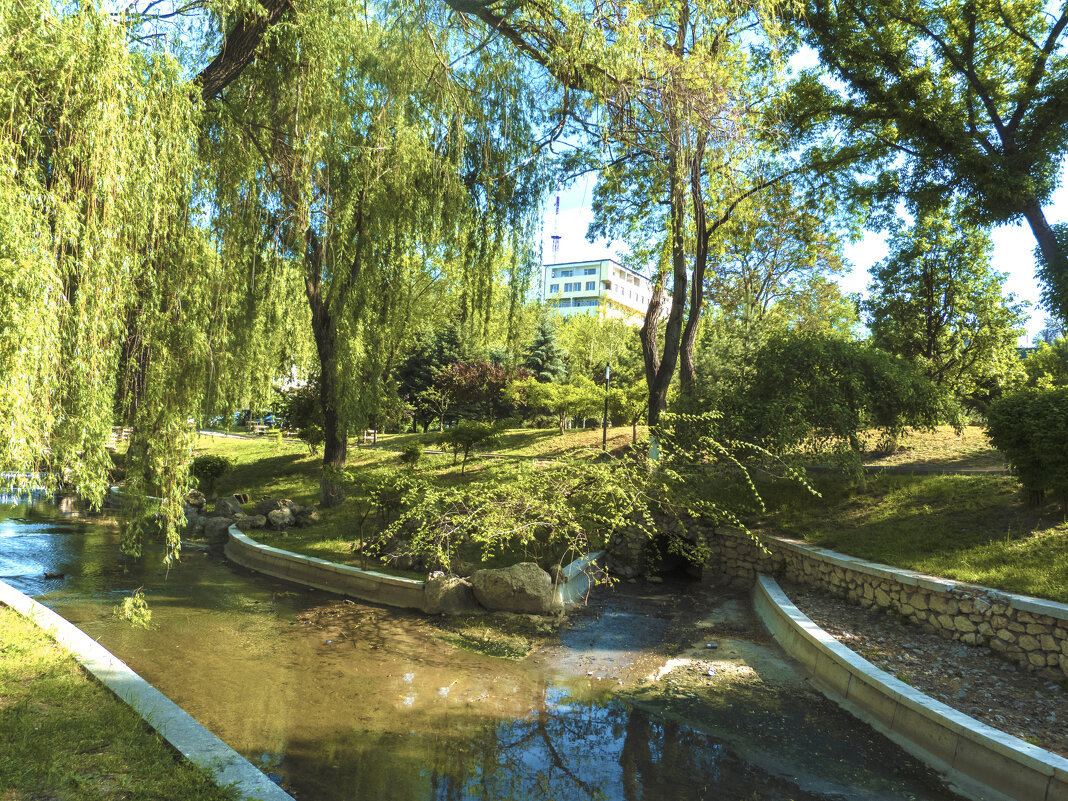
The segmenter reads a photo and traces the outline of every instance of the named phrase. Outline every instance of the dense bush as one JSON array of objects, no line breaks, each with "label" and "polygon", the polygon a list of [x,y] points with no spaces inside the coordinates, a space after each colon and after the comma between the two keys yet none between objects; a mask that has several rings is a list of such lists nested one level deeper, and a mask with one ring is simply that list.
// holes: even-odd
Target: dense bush
[{"label": "dense bush", "polygon": [[906,362],[868,344],[821,333],[795,332],[772,337],[755,356],[752,382],[728,408],[727,431],[736,438],[758,442],[779,453],[800,448],[822,450],[837,445],[855,453],[862,448],[864,431],[876,429],[893,440],[907,428],[932,427],[948,414],[949,403],[930,380],[912,370]]},{"label": "dense bush", "polygon": [[305,383],[283,389],[277,389],[274,404],[280,415],[286,428],[299,430],[312,426],[320,426],[322,422],[320,408],[320,388],[318,376],[313,375]]},{"label": "dense bush", "polygon": [[194,458],[190,469],[191,473],[197,481],[199,489],[206,495],[210,495],[218,478],[233,470],[236,463],[230,458],[219,455],[206,454]]},{"label": "dense bush", "polygon": [[[415,558],[422,564],[449,567],[458,553],[478,552],[484,562],[505,551],[543,562],[604,549],[617,532],[647,542],[663,556],[672,556],[700,566],[711,554],[704,527],[722,525],[745,529],[742,517],[763,506],[745,460],[760,449],[715,440],[712,414],[688,417],[685,445],[676,432],[681,416],[664,413],[658,432],[662,447],[654,470],[644,449],[632,449],[624,455],[593,459],[563,455],[536,467],[528,460],[494,463],[484,467],[483,480],[456,485],[412,480],[404,497],[403,510],[380,538],[391,554]],[[797,477],[788,467],[762,457],[761,473]]]},{"label": "dense bush", "polygon": [[424,455],[425,446],[419,442],[414,442],[407,445],[402,451],[399,458],[401,462],[413,468],[417,465]]},{"label": "dense bush", "polygon": [[987,434],[992,444],[1004,454],[1024,487],[1030,491],[1033,501],[1039,502],[1047,491],[1054,493],[1068,509],[1068,387],[1054,388],[1026,388],[1004,396],[991,405],[987,415]]}]

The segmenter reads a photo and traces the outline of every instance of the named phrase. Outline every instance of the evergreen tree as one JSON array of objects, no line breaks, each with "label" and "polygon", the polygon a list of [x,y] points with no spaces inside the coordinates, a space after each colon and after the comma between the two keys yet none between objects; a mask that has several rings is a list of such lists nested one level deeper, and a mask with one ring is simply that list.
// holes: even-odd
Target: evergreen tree
[{"label": "evergreen tree", "polygon": [[430,336],[419,339],[415,347],[398,370],[398,393],[401,398],[412,404],[415,424],[424,427],[424,432],[439,413],[436,398],[426,394],[435,389],[439,373],[462,359],[462,348],[455,328],[449,327],[433,332]]},{"label": "evergreen tree", "polygon": [[546,383],[562,380],[566,372],[565,354],[558,344],[555,326],[550,318],[546,316],[541,321],[530,346],[525,353],[523,365],[539,382]]},{"label": "evergreen tree", "polygon": [[960,221],[945,207],[920,211],[912,229],[899,228],[890,240],[891,255],[875,267],[870,299],[865,304],[874,345],[911,360],[934,382],[970,404],[983,406],[997,390],[1008,372],[1019,369],[1015,346],[1023,320],[1023,306],[1001,292],[1004,276],[990,270],[991,241],[985,231]]}]

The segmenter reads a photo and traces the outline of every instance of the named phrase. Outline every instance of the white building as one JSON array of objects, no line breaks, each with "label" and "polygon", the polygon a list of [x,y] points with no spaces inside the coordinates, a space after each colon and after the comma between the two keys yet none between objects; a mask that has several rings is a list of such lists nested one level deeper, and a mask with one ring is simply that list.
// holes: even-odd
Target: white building
[{"label": "white building", "polygon": [[607,316],[631,319],[637,322],[644,318],[652,293],[650,281],[639,273],[625,267],[610,259],[544,265],[542,294],[546,302],[564,317],[576,313],[603,313]]}]

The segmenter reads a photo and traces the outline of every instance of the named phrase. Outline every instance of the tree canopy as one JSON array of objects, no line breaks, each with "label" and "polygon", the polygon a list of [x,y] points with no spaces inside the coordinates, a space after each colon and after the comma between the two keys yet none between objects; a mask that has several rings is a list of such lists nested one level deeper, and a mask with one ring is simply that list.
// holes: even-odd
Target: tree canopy
[{"label": "tree canopy", "polygon": [[1068,55],[1064,52],[1068,10],[1033,0],[996,0],[947,4],[933,0],[808,0],[796,18],[806,43],[815,49],[831,80],[822,80],[820,69],[807,70],[796,83],[793,106],[786,112],[798,137],[833,132],[835,142],[813,152],[816,165],[828,158],[852,158],[863,178],[877,177],[861,186],[866,197],[889,201],[901,196],[942,200],[956,195],[966,206],[974,222],[986,225],[1026,218],[1049,267],[1059,274],[1068,269],[1068,261],[1041,209],[1055,187],[1061,162],[1068,149],[1068,108],[1063,99],[1068,88]]}]

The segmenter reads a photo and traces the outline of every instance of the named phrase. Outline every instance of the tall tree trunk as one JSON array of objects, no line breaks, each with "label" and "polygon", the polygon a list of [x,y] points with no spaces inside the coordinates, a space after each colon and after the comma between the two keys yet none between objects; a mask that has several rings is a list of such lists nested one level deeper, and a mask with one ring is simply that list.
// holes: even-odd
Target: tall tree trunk
[{"label": "tall tree trunk", "polygon": [[348,435],[347,426],[339,411],[337,400],[338,396],[336,360],[337,356],[336,340],[328,312],[324,312],[325,323],[320,325],[313,315],[313,326],[316,345],[321,367],[320,398],[323,420],[323,469],[320,481],[320,504],[325,508],[336,506],[344,500],[345,495],[341,485],[332,478],[331,470],[346,467]]},{"label": "tall tree trunk", "polygon": [[703,309],[704,287],[704,278],[707,266],[709,230],[707,226],[701,179],[702,164],[707,135],[701,135],[691,165],[690,188],[693,210],[695,237],[695,254],[690,296],[690,304],[685,328],[682,335],[680,358],[680,388],[683,395],[692,397],[696,392],[696,369],[694,352],[698,327]]},{"label": "tall tree trunk", "polygon": [[337,334],[335,322],[327,301],[322,297],[322,246],[310,227],[305,233],[305,261],[306,275],[305,286],[311,312],[312,327],[320,368],[320,403],[323,421],[323,469],[320,481],[320,503],[325,508],[336,506],[345,499],[344,491],[331,475],[333,469],[346,467],[348,434],[347,425],[340,411],[337,365]]},{"label": "tall tree trunk", "polygon": [[687,278],[685,246],[685,188],[678,157],[681,151],[678,122],[673,115],[669,118],[672,140],[672,148],[669,160],[672,277],[673,281],[671,308],[666,322],[663,354],[658,354],[657,330],[662,304],[665,276],[658,275],[641,334],[649,396],[647,419],[650,427],[656,426],[666,405],[667,392],[678,362],[683,320],[687,297]]},{"label": "tall tree trunk", "polygon": [[661,270],[654,279],[650,300],[643,324],[640,330],[639,335],[642,348],[646,382],[651,398],[652,392],[660,366],[660,357],[658,333],[664,295],[665,274]]},{"label": "tall tree trunk", "polygon": [[1054,270],[1062,271],[1068,268],[1068,259],[1057,242],[1054,232],[1047,221],[1040,205],[1036,199],[1032,198],[1025,202],[1021,210],[1031,229],[1044,259],[1049,267]]}]

